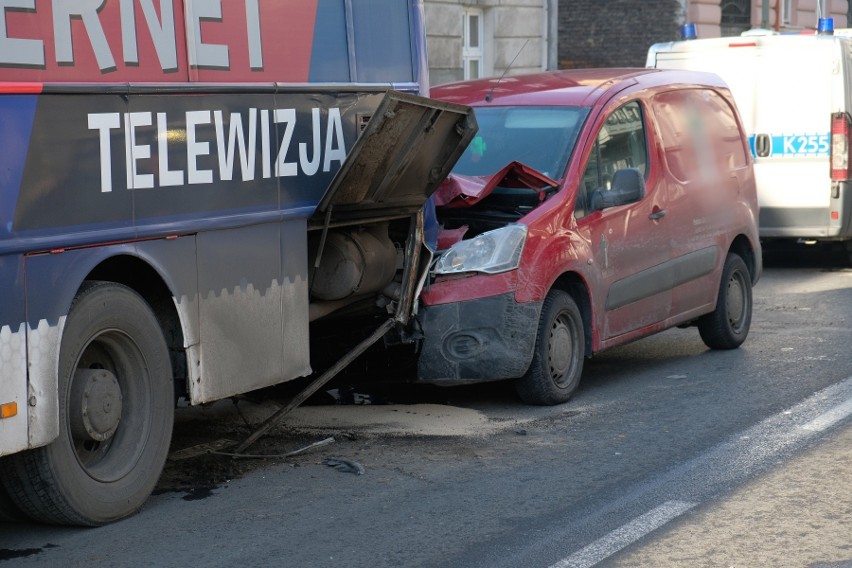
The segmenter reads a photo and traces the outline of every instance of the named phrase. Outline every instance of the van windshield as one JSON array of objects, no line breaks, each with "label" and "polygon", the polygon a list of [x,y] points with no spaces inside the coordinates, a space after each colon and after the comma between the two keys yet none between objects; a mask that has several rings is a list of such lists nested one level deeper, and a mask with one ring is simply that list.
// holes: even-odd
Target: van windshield
[{"label": "van windshield", "polygon": [[567,107],[518,106],[506,107],[473,108],[479,127],[479,131],[454,168],[453,173],[474,176],[488,176],[496,173],[512,161],[518,161],[554,179],[561,178],[576,141],[580,129],[590,109],[584,107]]}]

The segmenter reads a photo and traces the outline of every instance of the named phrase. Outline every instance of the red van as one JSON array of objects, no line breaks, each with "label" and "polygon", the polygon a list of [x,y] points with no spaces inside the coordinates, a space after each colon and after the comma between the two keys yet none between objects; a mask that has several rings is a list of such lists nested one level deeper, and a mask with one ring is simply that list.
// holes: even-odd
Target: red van
[{"label": "red van", "polygon": [[431,89],[432,97],[473,107],[480,130],[435,196],[441,231],[431,281],[422,294],[418,319],[423,335],[417,375],[423,381],[449,385],[514,378],[520,398],[535,405],[567,402],[580,381],[584,357],[674,326],[696,325],[703,341],[712,349],[736,349],[748,335],[752,310],[752,287],[761,275],[762,258],[757,229],[758,210],[752,160],[735,104],[725,83],[713,74],[645,69],[601,69],[565,71],[455,83]]}]

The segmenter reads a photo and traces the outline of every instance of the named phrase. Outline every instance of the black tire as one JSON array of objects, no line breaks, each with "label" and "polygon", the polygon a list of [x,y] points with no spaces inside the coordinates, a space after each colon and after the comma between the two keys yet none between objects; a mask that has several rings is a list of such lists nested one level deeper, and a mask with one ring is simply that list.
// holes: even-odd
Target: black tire
[{"label": "black tire", "polygon": [[59,361],[59,437],[47,446],[9,456],[0,461],[0,472],[9,495],[24,512],[35,520],[55,524],[97,526],[131,515],[141,508],[155,486],[167,457],[173,422],[173,380],[168,350],[156,317],[146,302],[127,286],[104,282],[87,282],[75,298],[66,320],[61,342]]},{"label": "black tire", "polygon": [[698,329],[703,342],[712,349],[733,349],[739,347],[745,340],[749,331],[752,314],[752,284],[750,272],[741,257],[733,252],[727,256],[724,266],[715,311],[698,319]]},{"label": "black tire", "polygon": [[11,499],[5,489],[2,483],[0,483],[0,523],[5,522],[18,522],[27,518]]},{"label": "black tire", "polygon": [[585,337],[582,317],[576,303],[569,294],[561,290],[552,290],[545,299],[542,308],[532,362],[526,374],[515,383],[517,393],[524,403],[538,405],[553,405],[567,402],[575,391],[581,378],[585,353]]}]

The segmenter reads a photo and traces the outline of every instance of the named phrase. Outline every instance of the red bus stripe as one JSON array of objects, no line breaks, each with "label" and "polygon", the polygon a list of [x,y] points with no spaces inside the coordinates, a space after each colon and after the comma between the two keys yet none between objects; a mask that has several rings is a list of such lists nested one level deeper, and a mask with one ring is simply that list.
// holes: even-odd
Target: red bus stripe
[{"label": "red bus stripe", "polygon": [[17,82],[10,83],[0,83],[0,93],[7,94],[40,94],[43,90],[43,83]]}]

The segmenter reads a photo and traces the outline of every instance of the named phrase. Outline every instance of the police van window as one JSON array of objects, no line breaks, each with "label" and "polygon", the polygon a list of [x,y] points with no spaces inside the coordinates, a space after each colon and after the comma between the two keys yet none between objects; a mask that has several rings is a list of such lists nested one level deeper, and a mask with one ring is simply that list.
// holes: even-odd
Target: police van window
[{"label": "police van window", "polygon": [[583,175],[575,209],[575,217],[580,218],[586,215],[592,192],[599,188],[608,190],[615,170],[626,168],[635,168],[647,176],[647,152],[646,135],[641,105],[634,101],[618,108],[609,115],[598,134]]}]

